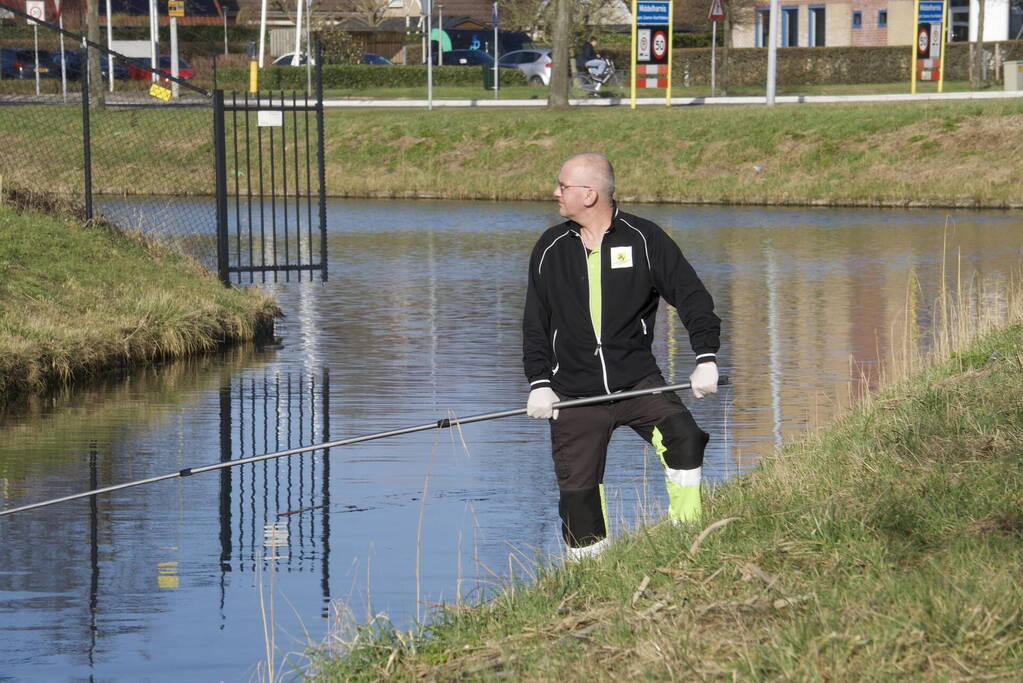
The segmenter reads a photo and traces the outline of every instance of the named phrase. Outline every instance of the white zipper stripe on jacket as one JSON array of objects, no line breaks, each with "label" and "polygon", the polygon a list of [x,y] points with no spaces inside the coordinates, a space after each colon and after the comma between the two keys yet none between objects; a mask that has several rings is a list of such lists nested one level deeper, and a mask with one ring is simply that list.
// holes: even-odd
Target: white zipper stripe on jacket
[{"label": "white zipper stripe on jacket", "polygon": [[[552,344],[552,352],[554,356],[557,360],[556,340],[559,330],[555,329],[551,344]],[[560,367],[560,362],[556,362],[551,374],[556,375]]]},{"label": "white zipper stripe on jacket", "polygon": [[652,269],[646,237],[643,234],[643,233],[633,226],[626,220],[622,217],[621,221],[637,232],[643,240],[645,253],[648,265],[648,269]]},{"label": "white zipper stripe on jacket", "polygon": [[566,236],[574,232],[570,229],[564,233],[553,240],[549,246],[545,248],[540,260],[538,264],[538,275],[542,270],[542,264],[547,252],[551,248],[552,248],[557,241]]}]

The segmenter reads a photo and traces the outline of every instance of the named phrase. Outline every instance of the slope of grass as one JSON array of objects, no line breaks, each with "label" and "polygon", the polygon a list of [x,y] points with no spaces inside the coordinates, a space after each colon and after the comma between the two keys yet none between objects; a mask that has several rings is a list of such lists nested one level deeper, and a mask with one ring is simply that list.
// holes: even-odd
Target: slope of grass
[{"label": "slope of grass", "polygon": [[40,391],[135,365],[212,350],[225,343],[249,340],[272,329],[272,321],[279,311],[271,299],[255,289],[226,289],[202,265],[135,235],[126,235],[108,227],[84,223],[71,215],[5,205],[0,206],[0,402],[24,391]]},{"label": "slope of grass", "polygon": [[[1018,180],[1023,173],[1023,98],[980,101],[676,107],[583,107],[554,111],[545,108],[400,110],[378,109],[328,109],[325,118],[327,192],[334,196],[524,200],[549,199],[556,171],[567,156],[586,150],[606,152],[617,166],[619,196],[626,201],[697,202],[744,204],[1023,207]],[[209,108],[111,108],[93,113],[93,158],[95,191],[112,193],[213,195],[214,189]],[[80,110],[74,106],[21,106],[0,112],[0,137],[12,154],[0,159],[0,172],[6,185],[36,189],[42,177],[47,189],[77,198],[81,191],[81,148],[67,142],[81,139]],[[176,134],[153,141],[152,132],[172,128]],[[243,183],[259,184],[258,172],[250,168]],[[232,118],[228,127],[239,126],[244,136],[243,120]],[[269,188],[271,169],[264,168],[264,185]]]},{"label": "slope of grass", "polygon": [[751,474],[712,491],[706,498],[704,525],[683,530],[661,522],[619,539],[599,558],[558,567],[539,567],[530,584],[516,582],[483,606],[449,605],[428,628],[405,634],[380,623],[335,635],[316,654],[309,675],[317,680],[441,680],[507,677],[516,680],[702,679],[719,678],[801,680],[1010,680],[1023,669],[1023,324],[1018,292],[1009,298],[1001,326],[991,326],[989,311],[957,310],[930,363],[903,362],[902,375],[828,427],[780,451]]}]

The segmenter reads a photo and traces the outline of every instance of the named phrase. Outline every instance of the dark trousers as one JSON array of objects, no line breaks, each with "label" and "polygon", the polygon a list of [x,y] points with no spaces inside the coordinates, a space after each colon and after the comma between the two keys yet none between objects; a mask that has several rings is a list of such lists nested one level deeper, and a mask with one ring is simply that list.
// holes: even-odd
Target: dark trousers
[{"label": "dark trousers", "polygon": [[[709,436],[699,428],[688,410],[673,391],[600,404],[560,410],[558,420],[550,420],[553,460],[560,493],[559,510],[565,542],[572,547],[583,547],[599,541],[607,536],[607,518],[602,486],[608,445],[613,432],[619,426],[629,426],[647,442],[653,444],[655,433],[663,447],[662,460],[667,467],[679,469],[693,469],[702,465],[703,453]],[[641,381],[632,390],[664,385],[663,377],[657,373]]]}]

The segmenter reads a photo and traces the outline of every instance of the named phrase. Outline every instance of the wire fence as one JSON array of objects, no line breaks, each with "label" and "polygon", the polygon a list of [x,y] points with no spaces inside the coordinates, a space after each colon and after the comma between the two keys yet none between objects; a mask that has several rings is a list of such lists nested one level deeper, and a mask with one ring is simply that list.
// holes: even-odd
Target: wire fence
[{"label": "wire fence", "polygon": [[[216,268],[216,215],[211,92],[188,81],[194,74],[185,62],[179,65],[179,80],[173,79],[168,56],[160,57],[155,72],[148,60],[133,59],[86,40],[84,36],[47,21],[36,24],[39,48],[0,47],[0,182],[6,195],[54,199],[81,212],[87,218],[103,218],[124,229],[142,231]],[[6,0],[0,6],[26,22],[29,15]]]}]

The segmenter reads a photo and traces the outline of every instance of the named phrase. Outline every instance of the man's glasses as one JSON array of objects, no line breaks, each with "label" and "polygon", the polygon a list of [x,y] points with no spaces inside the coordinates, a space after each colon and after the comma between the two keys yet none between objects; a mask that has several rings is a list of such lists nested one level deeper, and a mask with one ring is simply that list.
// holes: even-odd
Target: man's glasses
[{"label": "man's glasses", "polygon": [[558,180],[557,183],[558,189],[563,193],[567,189],[576,187],[580,188],[593,189],[592,186],[580,185],[571,185],[565,184]]}]

